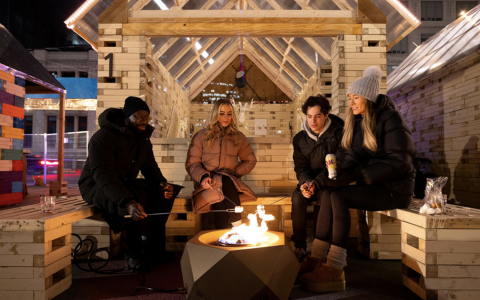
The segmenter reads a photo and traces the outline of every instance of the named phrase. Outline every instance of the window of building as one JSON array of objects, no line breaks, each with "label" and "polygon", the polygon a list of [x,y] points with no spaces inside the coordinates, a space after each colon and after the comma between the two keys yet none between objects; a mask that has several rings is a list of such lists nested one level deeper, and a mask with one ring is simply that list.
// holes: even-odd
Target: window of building
[{"label": "window of building", "polygon": [[388,53],[393,54],[403,54],[407,53],[408,48],[407,45],[408,37],[406,37],[399,42],[393,47],[388,51]]},{"label": "window of building", "polygon": [[67,72],[62,72],[62,77],[75,77],[75,72],[65,71]]},{"label": "window of building", "polygon": [[443,19],[443,1],[422,1],[421,4],[421,20],[424,21],[442,21]]},{"label": "window of building", "polygon": [[74,116],[66,116],[65,119],[65,132],[73,132],[75,131],[74,126]]},{"label": "window of building", "polygon": [[87,116],[79,116],[78,119],[78,131],[87,131]]},{"label": "window of building", "polygon": [[398,66],[396,65],[387,65],[387,75],[388,75],[395,70]]},{"label": "window of building", "polygon": [[425,42],[426,41],[435,34],[433,33],[421,33],[421,43]]},{"label": "window of building", "polygon": [[456,18],[460,17],[462,14],[462,12],[466,13],[473,8],[478,5],[478,1],[456,1]]},{"label": "window of building", "polygon": [[56,127],[57,121],[57,117],[55,116],[47,116],[47,133],[55,133],[57,132]]},{"label": "window of building", "polygon": [[86,78],[88,78],[88,72],[79,72],[79,77]]},{"label": "window of building", "polygon": [[32,134],[33,132],[33,116],[25,116],[24,123],[24,133],[27,134]]}]

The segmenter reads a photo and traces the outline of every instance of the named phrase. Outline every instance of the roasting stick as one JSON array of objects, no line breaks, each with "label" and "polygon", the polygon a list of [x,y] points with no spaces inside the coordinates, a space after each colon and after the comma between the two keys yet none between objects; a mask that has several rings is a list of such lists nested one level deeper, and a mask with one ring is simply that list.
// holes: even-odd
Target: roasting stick
[{"label": "roasting stick", "polygon": [[[222,210],[218,210],[202,211],[195,211],[177,212],[172,212],[156,213],[148,214],[148,216],[166,215],[182,213],[192,213],[211,212],[227,212],[242,213],[243,211],[243,207],[241,206],[236,206],[235,208]],[[124,218],[131,218],[131,215],[125,215]]]}]

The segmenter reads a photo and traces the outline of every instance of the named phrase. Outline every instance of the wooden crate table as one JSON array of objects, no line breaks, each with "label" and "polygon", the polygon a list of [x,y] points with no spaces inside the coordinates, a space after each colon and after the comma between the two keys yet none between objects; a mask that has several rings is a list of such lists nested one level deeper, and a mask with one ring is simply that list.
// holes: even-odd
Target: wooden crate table
[{"label": "wooden crate table", "polygon": [[51,299],[70,287],[72,281],[71,270],[71,237],[72,227],[71,223],[86,218],[95,214],[95,208],[85,204],[81,197],[57,198],[56,206],[53,214],[44,214],[40,208],[40,204],[8,208],[0,211],[0,299],[5,300],[13,299],[36,300]]},{"label": "wooden crate table", "polygon": [[422,204],[421,200],[415,199],[408,209],[399,209],[379,212],[384,215],[401,221],[401,244],[403,276],[403,284],[424,299],[480,299],[480,209],[451,205],[447,205],[446,214],[430,216],[418,214],[418,211]]}]

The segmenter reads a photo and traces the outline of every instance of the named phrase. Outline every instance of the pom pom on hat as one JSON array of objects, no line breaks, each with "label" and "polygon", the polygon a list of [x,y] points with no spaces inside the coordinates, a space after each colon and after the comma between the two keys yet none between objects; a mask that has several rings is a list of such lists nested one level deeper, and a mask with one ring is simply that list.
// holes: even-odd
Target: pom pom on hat
[{"label": "pom pom on hat", "polygon": [[383,73],[381,69],[377,66],[369,66],[371,67],[367,67],[364,71],[363,77],[372,76],[377,77],[379,81],[380,80],[382,79]]},{"label": "pom pom on hat", "polygon": [[380,82],[383,75],[383,71],[379,67],[375,66],[370,66],[365,69],[363,77],[358,79],[352,83],[347,92],[347,98],[349,94],[355,94],[363,97],[373,102],[376,102],[378,96],[380,91]]}]

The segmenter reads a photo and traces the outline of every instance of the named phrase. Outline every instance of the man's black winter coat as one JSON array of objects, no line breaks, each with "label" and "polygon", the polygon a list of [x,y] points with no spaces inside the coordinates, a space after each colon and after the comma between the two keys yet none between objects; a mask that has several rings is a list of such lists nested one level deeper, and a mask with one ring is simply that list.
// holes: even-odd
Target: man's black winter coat
[{"label": "man's black winter coat", "polygon": [[92,204],[112,214],[122,215],[126,213],[125,205],[132,200],[137,200],[134,192],[133,183],[140,171],[145,178],[148,184],[153,186],[167,181],[161,172],[155,160],[150,139],[154,128],[149,125],[143,133],[135,134],[125,125],[123,112],[121,109],[109,108],[99,116],[100,129],[92,137],[88,145],[89,153],[87,160],[79,181],[79,186],[82,197],[87,203]]},{"label": "man's black winter coat", "polygon": [[376,130],[375,134],[377,142],[377,151],[374,152],[363,146],[364,135],[361,129],[361,125],[363,117],[359,115],[355,116],[354,133],[351,149],[345,150],[345,158],[343,164],[343,173],[355,174],[357,184],[365,184],[373,185],[378,184],[383,185],[393,191],[407,195],[413,195],[415,172],[412,162],[415,151],[412,135],[410,130],[400,114],[395,109],[395,104],[391,98],[381,94],[378,96],[377,101],[374,106],[376,110]]},{"label": "man's black winter coat", "polygon": [[338,162],[342,160],[343,156],[343,152],[341,149],[341,142],[343,134],[343,129],[344,121],[340,118],[331,114],[329,116],[331,123],[327,130],[319,137],[318,142],[309,137],[308,133],[303,130],[296,134],[293,140],[294,154],[293,152],[294,168],[300,186],[302,184],[307,180],[311,179],[316,180],[320,187],[322,184],[322,172],[326,172],[326,167],[325,158],[327,154],[335,154]]}]

